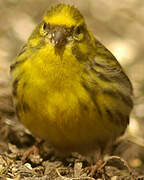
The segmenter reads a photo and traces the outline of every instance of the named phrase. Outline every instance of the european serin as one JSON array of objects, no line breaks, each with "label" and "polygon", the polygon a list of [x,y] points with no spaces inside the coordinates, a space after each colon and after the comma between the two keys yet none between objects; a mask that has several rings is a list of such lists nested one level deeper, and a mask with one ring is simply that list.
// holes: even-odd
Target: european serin
[{"label": "european serin", "polygon": [[106,147],[118,137],[123,134],[129,122],[129,115],[133,106],[132,99],[132,87],[128,78],[114,56],[98,41],[94,37],[87,27],[84,19],[80,12],[75,7],[68,5],[60,4],[48,11],[39,25],[35,28],[23,49],[11,66],[11,70],[13,78],[13,96],[17,115],[22,122],[34,135],[39,136],[47,141],[60,151],[70,152],[74,151],[83,152],[94,150],[99,146],[102,152]]}]

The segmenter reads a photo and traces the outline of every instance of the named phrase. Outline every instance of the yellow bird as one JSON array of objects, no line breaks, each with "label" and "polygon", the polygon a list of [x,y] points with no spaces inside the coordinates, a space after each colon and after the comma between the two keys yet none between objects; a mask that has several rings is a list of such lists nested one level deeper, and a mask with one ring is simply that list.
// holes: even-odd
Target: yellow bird
[{"label": "yellow bird", "polygon": [[11,71],[13,79],[13,94],[16,111],[18,117],[27,128],[36,136],[41,137],[60,151],[65,152],[80,152],[80,153],[92,151],[100,148],[102,153],[118,137],[124,133],[129,121],[129,116],[133,106],[132,99],[132,87],[130,82],[116,58],[98,41],[94,37],[88,28],[82,15],[74,6],[64,4],[60,4],[47,11],[43,19],[36,27],[29,38],[27,43],[14,61],[11,66]]}]

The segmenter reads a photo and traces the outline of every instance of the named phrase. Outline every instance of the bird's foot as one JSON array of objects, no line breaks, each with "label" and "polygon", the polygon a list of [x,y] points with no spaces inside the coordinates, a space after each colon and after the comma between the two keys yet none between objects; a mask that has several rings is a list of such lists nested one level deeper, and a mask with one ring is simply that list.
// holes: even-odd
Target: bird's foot
[{"label": "bird's foot", "polygon": [[90,177],[101,177],[105,174],[104,169],[104,164],[105,164],[100,158],[100,161],[99,159],[95,165],[91,165],[90,167],[87,167],[83,170],[87,172]]},{"label": "bird's foot", "polygon": [[39,154],[40,152],[40,146],[45,142],[42,140],[38,140],[40,139],[36,140],[36,143],[31,147],[27,150],[25,151],[21,159],[24,164],[27,160],[28,158],[29,160],[30,155],[33,154],[37,154],[35,153]]}]

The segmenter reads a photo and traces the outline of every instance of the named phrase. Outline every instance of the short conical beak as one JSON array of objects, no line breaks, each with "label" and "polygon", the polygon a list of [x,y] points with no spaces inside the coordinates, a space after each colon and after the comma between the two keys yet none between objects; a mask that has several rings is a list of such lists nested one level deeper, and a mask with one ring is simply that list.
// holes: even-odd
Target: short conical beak
[{"label": "short conical beak", "polygon": [[55,30],[53,39],[54,41],[55,45],[59,47],[60,46],[64,45],[66,41],[66,37],[65,33],[60,30],[57,31],[56,32]]}]

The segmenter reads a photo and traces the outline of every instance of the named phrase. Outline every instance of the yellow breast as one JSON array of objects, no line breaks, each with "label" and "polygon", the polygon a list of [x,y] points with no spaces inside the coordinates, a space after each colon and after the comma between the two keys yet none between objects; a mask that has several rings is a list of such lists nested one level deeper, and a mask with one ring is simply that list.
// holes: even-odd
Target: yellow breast
[{"label": "yellow breast", "polygon": [[94,146],[101,142],[105,143],[108,140],[113,138],[117,136],[117,129],[115,128],[116,124],[109,124],[109,120],[102,117],[99,113],[97,108],[92,99],[90,92],[85,89],[82,83],[84,74],[82,67],[77,63],[76,59],[71,57],[72,61],[68,61],[69,56],[70,52],[69,51],[62,57],[67,57],[67,59],[63,58],[62,60],[57,56],[53,55],[49,61],[50,62],[48,66],[43,63],[47,59],[43,56],[43,52],[39,52],[39,56],[36,56],[35,63],[32,61],[26,61],[21,69],[25,72],[25,76],[21,77],[18,88],[18,97],[17,101],[21,108],[19,115],[24,125],[33,133],[41,137],[59,149],[63,151],[82,151],[84,146],[87,146],[87,149],[93,149],[93,145]]}]

